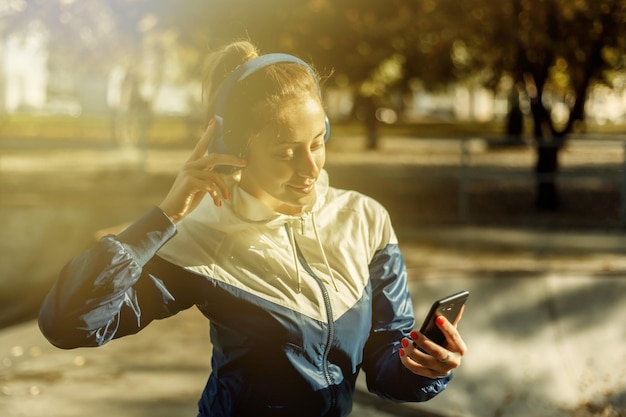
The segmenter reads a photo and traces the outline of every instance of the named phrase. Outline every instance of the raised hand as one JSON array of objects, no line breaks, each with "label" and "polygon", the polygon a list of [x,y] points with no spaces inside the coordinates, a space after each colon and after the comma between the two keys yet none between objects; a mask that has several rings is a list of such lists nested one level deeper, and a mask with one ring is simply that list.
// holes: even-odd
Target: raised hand
[{"label": "raised hand", "polygon": [[232,155],[220,154],[207,154],[207,149],[215,127],[212,119],[208,127],[179,172],[171,188],[159,208],[175,223],[181,220],[194,210],[207,193],[211,196],[216,206],[222,206],[222,200],[231,198],[230,191],[224,179],[224,175],[213,169],[219,165],[228,165],[241,168],[246,166],[246,161]]}]

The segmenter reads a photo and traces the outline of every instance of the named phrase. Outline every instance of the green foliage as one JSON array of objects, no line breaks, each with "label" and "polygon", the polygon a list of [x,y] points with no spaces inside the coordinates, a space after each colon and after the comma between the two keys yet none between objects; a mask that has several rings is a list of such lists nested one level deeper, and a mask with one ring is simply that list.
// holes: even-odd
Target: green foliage
[{"label": "green foliage", "polygon": [[615,79],[615,71],[623,71],[626,46],[626,0],[419,0],[301,0],[213,0],[209,1],[101,0],[25,0],[0,19],[0,28],[6,33],[36,22],[46,28],[60,65],[79,71],[91,73],[105,70],[116,61],[137,54],[147,33],[172,33],[178,53],[186,62],[189,76],[198,77],[203,55],[208,49],[237,38],[251,38],[264,52],[281,51],[293,53],[315,62],[321,73],[334,75],[330,81],[383,95],[391,89],[405,89],[417,78],[425,88],[436,88],[452,81],[476,80],[494,89],[506,75],[519,82],[531,80],[539,94],[547,87],[570,93],[583,101],[588,87],[595,81],[610,82]]}]

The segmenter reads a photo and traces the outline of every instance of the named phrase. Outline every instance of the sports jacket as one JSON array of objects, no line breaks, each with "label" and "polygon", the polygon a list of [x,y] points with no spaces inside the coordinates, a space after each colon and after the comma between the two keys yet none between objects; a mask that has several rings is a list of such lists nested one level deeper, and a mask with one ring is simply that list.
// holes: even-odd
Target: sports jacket
[{"label": "sports jacket", "polygon": [[426,401],[444,389],[450,378],[430,379],[410,373],[399,360],[400,341],[415,327],[412,306],[407,289],[406,270],[388,214],[376,201],[356,192],[329,188],[325,171],[316,184],[317,202],[297,217],[275,213],[234,184],[232,200],[217,208],[209,197],[176,226],[156,207],[117,236],[108,236],[66,265],[41,308],[39,321],[42,332],[56,347],[67,348],[103,345],[112,339],[139,332],[154,319],[164,318],[195,305],[209,319],[212,345],[212,371],[201,397],[198,416],[347,416],[351,411],[356,378],[362,367],[370,391],[392,401]]}]

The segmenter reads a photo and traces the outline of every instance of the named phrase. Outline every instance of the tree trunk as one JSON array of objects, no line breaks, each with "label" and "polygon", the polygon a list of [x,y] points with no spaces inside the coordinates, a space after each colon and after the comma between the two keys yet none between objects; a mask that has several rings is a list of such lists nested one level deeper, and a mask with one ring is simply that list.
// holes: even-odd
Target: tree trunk
[{"label": "tree trunk", "polygon": [[560,204],[557,187],[558,159],[559,146],[551,143],[537,144],[536,150],[537,152],[537,160],[535,168],[536,180],[536,194],[535,207],[540,210],[555,210],[559,208]]},{"label": "tree trunk", "polygon": [[513,145],[519,145],[523,144],[524,117],[520,106],[518,86],[514,86],[511,93],[509,101],[509,109],[507,117],[506,132],[507,136],[506,143]]},{"label": "tree trunk", "polygon": [[365,131],[366,141],[365,147],[369,150],[374,150],[378,149],[379,144],[378,123],[376,115],[377,107],[376,98],[372,96],[357,95],[355,106],[355,116],[363,125]]}]

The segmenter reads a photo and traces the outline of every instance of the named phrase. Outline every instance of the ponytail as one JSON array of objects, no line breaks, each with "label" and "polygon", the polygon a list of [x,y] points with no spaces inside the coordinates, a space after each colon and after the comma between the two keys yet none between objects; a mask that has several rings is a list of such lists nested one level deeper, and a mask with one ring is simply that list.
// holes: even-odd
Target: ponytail
[{"label": "ponytail", "polygon": [[202,98],[205,109],[207,119],[212,116],[216,97],[222,82],[241,64],[260,55],[259,51],[252,43],[246,40],[242,40],[228,44],[221,49],[209,54],[205,62],[204,67],[202,94]]}]

